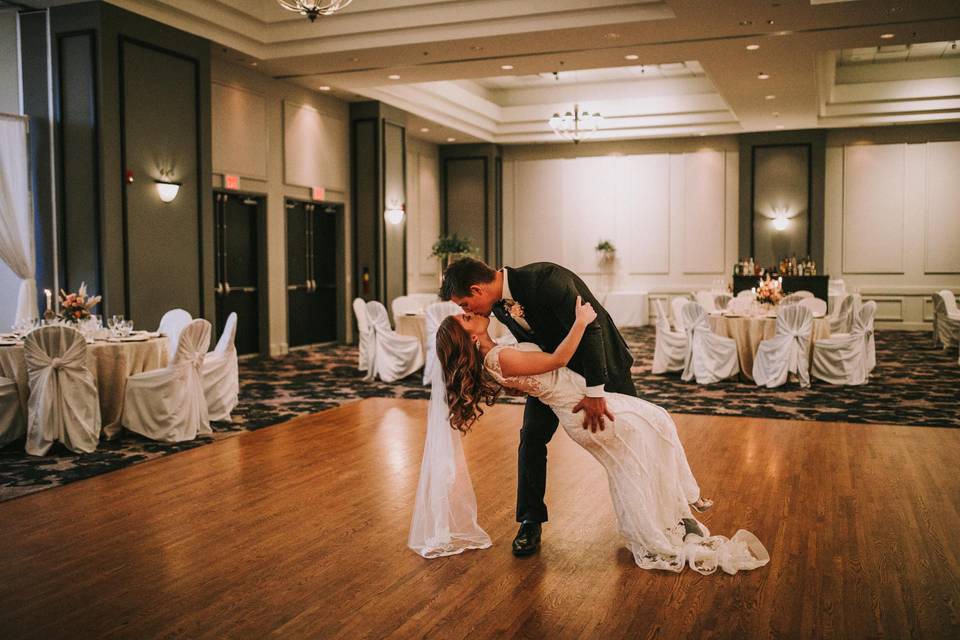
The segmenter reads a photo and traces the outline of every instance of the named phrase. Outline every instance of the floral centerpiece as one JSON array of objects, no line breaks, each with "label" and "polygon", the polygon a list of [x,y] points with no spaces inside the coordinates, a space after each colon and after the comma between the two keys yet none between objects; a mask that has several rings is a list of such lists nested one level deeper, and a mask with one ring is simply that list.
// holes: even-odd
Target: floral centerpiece
[{"label": "floral centerpiece", "polygon": [[783,292],[779,280],[773,280],[769,279],[760,282],[758,287],[754,289],[757,302],[766,305],[777,305],[783,298]]},{"label": "floral centerpiece", "polygon": [[610,240],[600,240],[594,250],[597,252],[599,262],[602,264],[607,264],[614,261],[616,253],[616,249]]},{"label": "floral centerpiece", "polygon": [[68,293],[61,289],[59,294],[60,302],[60,310],[59,315],[62,320],[74,323],[78,323],[90,317],[91,311],[101,300],[101,295],[92,296],[88,296],[85,283],[82,283],[77,292],[73,293]]}]

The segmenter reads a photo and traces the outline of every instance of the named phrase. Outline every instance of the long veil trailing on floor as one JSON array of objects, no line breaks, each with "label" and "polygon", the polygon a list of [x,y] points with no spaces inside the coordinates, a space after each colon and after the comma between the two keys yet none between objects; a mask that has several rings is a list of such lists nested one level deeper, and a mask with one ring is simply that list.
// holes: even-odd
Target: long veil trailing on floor
[{"label": "long veil trailing on floor", "polygon": [[[461,434],[450,426],[445,384],[439,362],[434,362],[430,369],[431,396],[428,410],[427,431],[418,486],[408,541],[408,546],[426,559],[457,554],[469,549],[483,549],[491,546],[490,536],[478,525],[476,499],[460,440]],[[437,358],[434,351],[428,357]]]}]

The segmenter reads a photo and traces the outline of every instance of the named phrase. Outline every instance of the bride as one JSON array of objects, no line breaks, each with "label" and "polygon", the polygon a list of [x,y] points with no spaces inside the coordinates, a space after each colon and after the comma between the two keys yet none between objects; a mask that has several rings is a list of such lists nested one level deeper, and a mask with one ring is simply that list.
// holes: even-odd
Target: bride
[{"label": "bride", "polygon": [[[702,574],[714,573],[718,566],[728,573],[764,566],[770,560],[766,550],[754,535],[741,529],[732,539],[710,535],[706,527],[695,519],[691,511],[703,512],[714,504],[701,496],[670,415],[661,407],[632,396],[607,393],[607,406],[617,418],[607,429],[595,432],[584,428],[572,409],[585,394],[585,379],[565,366],[576,350],[588,324],[596,318],[594,309],[577,298],[575,324],[553,354],[543,352],[535,345],[526,342],[515,346],[498,346],[488,333],[489,317],[469,314],[447,316],[441,323],[436,334],[437,355],[441,365],[450,425],[465,434],[483,413],[482,404],[492,405],[503,386],[538,398],[553,410],[567,434],[601,463],[607,472],[610,492],[620,530],[638,566],[647,569],[661,569],[680,572],[686,564]],[[473,545],[466,548],[481,548],[488,545]]]}]

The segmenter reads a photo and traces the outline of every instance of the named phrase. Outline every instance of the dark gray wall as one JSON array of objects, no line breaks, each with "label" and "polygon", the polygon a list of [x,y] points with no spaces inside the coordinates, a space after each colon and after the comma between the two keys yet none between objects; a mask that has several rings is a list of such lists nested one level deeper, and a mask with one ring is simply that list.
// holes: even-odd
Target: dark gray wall
[{"label": "dark gray wall", "polygon": [[[809,169],[809,255],[823,268],[824,261],[825,148],[826,130],[804,130],[799,131],[782,131],[740,135],[740,143],[738,256],[750,256],[754,250],[753,217],[755,188],[754,149],[784,145],[809,145]],[[780,179],[775,172],[769,175],[760,186],[761,191],[770,192],[780,188]],[[797,175],[782,178],[789,181],[795,190]]]},{"label": "dark gray wall", "polygon": [[[810,145],[754,146],[753,161],[752,254],[760,265],[768,266],[778,264],[781,258],[791,256],[804,257],[810,253],[809,223],[810,169]],[[787,218],[787,227],[780,231],[773,225],[774,218],[783,215]]]},{"label": "dark gray wall", "polygon": [[[384,209],[395,206],[405,206],[406,202],[405,192],[406,182],[406,143],[404,126],[385,119],[383,125]],[[406,294],[406,228],[407,220],[405,215],[400,224],[384,223],[385,293],[385,302]]]},{"label": "dark gray wall", "polygon": [[444,234],[470,238],[480,255],[489,265],[498,266],[502,259],[501,177],[502,163],[500,147],[490,144],[442,145],[439,150],[441,169],[441,225]]}]

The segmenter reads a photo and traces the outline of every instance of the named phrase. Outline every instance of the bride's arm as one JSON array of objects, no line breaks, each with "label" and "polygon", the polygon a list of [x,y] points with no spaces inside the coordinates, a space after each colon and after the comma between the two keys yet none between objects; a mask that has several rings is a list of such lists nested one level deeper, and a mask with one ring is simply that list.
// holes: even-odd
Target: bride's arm
[{"label": "bride's arm", "polygon": [[502,349],[498,355],[502,376],[507,377],[542,374],[566,366],[576,351],[587,327],[597,316],[590,303],[582,304],[579,295],[576,301],[576,319],[568,334],[553,353],[535,352],[526,352],[511,348]]}]

